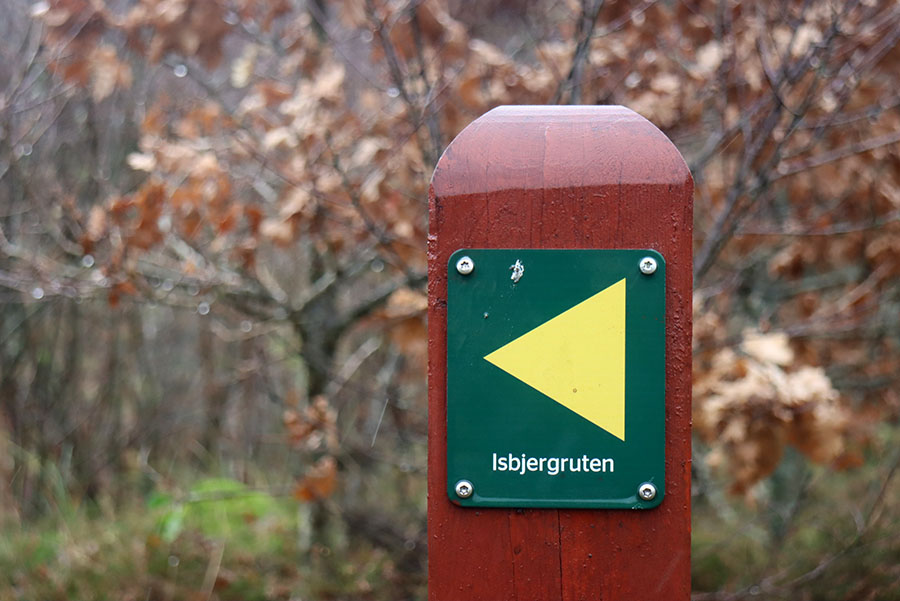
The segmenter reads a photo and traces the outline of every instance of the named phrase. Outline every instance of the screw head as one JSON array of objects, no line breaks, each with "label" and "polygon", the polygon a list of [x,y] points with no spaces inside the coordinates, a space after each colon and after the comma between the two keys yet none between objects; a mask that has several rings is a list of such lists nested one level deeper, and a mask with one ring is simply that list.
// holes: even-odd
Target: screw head
[{"label": "screw head", "polygon": [[654,273],[657,269],[657,261],[652,257],[647,256],[641,259],[639,263],[639,267],[641,272],[646,275],[650,275]]},{"label": "screw head", "polygon": [[474,261],[468,256],[463,256],[458,260],[456,264],[456,268],[459,273],[463,275],[467,275],[471,273],[474,269]]},{"label": "screw head", "polygon": [[461,480],[456,483],[455,487],[455,491],[458,497],[465,499],[471,497],[474,491],[474,485],[470,481],[466,480]]},{"label": "screw head", "polygon": [[647,501],[651,501],[656,497],[657,493],[657,489],[654,484],[649,482],[645,482],[640,485],[638,489],[638,495],[641,500]]}]

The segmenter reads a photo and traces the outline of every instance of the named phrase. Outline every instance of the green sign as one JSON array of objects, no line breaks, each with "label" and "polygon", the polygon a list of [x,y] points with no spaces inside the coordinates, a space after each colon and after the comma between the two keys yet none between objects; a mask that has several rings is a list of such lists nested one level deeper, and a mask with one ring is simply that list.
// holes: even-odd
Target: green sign
[{"label": "green sign", "polygon": [[461,506],[498,507],[650,508],[659,505],[664,495],[665,397],[665,265],[662,255],[652,250],[461,249],[452,255],[448,268],[447,430],[448,496]]}]

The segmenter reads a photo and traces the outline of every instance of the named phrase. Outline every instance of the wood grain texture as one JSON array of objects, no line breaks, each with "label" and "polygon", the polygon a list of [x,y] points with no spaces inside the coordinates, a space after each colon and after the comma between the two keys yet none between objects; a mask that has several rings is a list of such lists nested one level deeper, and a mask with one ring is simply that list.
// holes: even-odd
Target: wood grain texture
[{"label": "wood grain texture", "polygon": [[[692,226],[692,178],[679,152],[655,126],[624,107],[499,107],[477,119],[450,144],[435,169],[429,196],[429,429],[428,474],[429,598],[434,601],[483,600],[684,600],[690,597],[690,470]],[[608,510],[463,509],[450,502],[446,493],[446,267],[450,254],[460,248],[654,248],[666,258],[667,285],[666,294],[666,496],[659,508],[642,511]]]}]

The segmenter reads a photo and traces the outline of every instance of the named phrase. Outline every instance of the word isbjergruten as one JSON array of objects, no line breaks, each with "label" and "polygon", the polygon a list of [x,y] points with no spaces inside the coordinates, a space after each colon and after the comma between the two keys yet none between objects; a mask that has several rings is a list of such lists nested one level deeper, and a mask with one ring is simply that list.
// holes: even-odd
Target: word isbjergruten
[{"label": "word isbjergruten", "polygon": [[541,472],[553,476],[566,472],[593,472],[597,473],[614,472],[614,460],[610,458],[589,458],[586,454],[581,457],[529,457],[524,454],[518,455],[508,454],[504,456],[493,453],[492,462],[492,469],[496,472],[508,471],[523,475],[527,472]]}]

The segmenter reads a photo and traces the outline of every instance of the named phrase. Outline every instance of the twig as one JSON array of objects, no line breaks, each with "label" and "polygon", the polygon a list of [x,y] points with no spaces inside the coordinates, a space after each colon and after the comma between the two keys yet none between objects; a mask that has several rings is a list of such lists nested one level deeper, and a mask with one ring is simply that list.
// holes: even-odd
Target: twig
[{"label": "twig", "polygon": [[582,69],[588,58],[593,31],[600,12],[604,4],[604,0],[582,0],[582,10],[577,26],[577,33],[578,39],[569,72],[564,80],[560,81],[550,103],[559,105],[566,89],[570,90],[569,99],[569,104],[576,104],[580,103],[581,77]]},{"label": "twig", "polygon": [[792,161],[788,163],[780,165],[773,181],[788,176],[862,153],[900,142],[900,130],[860,142],[847,145],[829,152],[805,159]]}]

